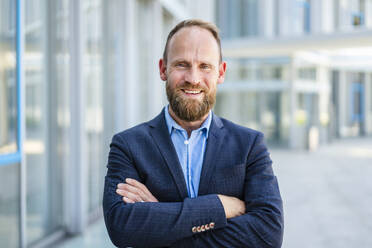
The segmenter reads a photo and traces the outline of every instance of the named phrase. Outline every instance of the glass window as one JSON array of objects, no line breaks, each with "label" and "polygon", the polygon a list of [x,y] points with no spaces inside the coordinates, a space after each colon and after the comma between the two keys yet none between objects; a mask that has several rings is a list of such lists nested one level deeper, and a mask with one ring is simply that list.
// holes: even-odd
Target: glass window
[{"label": "glass window", "polygon": [[215,110],[216,114],[233,121],[241,125],[258,130],[263,132],[267,141],[272,144],[283,144],[285,145],[288,140],[288,134],[289,124],[288,126],[289,112],[288,98],[283,92],[267,92],[249,91],[247,92],[222,92],[218,93],[218,98],[216,102]]},{"label": "glass window", "polygon": [[307,0],[303,1],[303,29],[305,33],[309,33],[311,28],[311,5],[310,0]]},{"label": "glass window", "polygon": [[298,69],[298,78],[301,79],[313,81],[316,81],[317,77],[317,71],[315,67],[302,67]]},{"label": "glass window", "polygon": [[15,165],[0,166],[0,247],[19,247],[20,227],[19,225],[20,221],[20,215],[19,217],[20,209],[20,196],[19,194],[20,190],[19,186],[20,184],[19,175],[20,175],[19,171],[20,167],[19,164],[13,164]]},{"label": "glass window", "polygon": [[358,3],[359,6],[358,7],[352,14],[352,25],[355,26],[364,26],[365,24],[365,4],[366,6],[365,0],[359,0]]},{"label": "glass window", "polygon": [[230,38],[252,36],[256,36],[259,34],[258,25],[259,20],[258,11],[258,0],[218,0],[216,4],[216,16],[217,20],[216,22],[218,26],[221,30],[221,38]]},{"label": "glass window", "polygon": [[27,233],[29,244],[45,236],[46,228],[45,224],[47,221],[47,208],[48,204],[47,200],[48,176],[47,166],[46,147],[47,114],[46,109],[46,86],[44,76],[44,61],[45,57],[44,50],[44,42],[43,35],[45,31],[45,23],[43,20],[43,9],[45,9],[45,1],[35,0],[25,1],[25,46],[24,61],[26,93],[26,104],[25,108],[26,128],[26,138],[24,144],[24,149],[26,154],[27,170]]},{"label": "glass window", "polygon": [[17,99],[16,74],[16,56],[15,47],[16,43],[15,14],[15,1],[11,0],[0,0],[0,154],[12,153],[17,150],[16,138],[17,136]]},{"label": "glass window", "polygon": [[[61,227],[63,223],[62,212],[63,201],[62,168],[66,153],[65,136],[63,132],[67,127],[69,122],[66,98],[68,94],[68,79],[67,32],[68,19],[67,12],[67,6],[68,0],[58,1],[38,0],[25,1],[25,44],[24,59],[25,81],[25,101],[26,135],[24,145],[24,150],[26,155],[27,173],[26,181],[27,189],[27,216],[26,223],[28,244],[32,244],[44,238]],[[53,28],[48,28],[48,25],[53,25]]]},{"label": "glass window", "polygon": [[267,61],[261,61],[253,59],[227,59],[228,68],[229,68],[226,74],[226,82],[232,82],[236,81],[241,82],[243,81],[246,82],[258,80],[265,80],[269,81],[274,80],[285,80],[285,74],[284,72],[287,65],[284,61],[282,62],[276,62],[274,57],[271,63],[269,58]]}]

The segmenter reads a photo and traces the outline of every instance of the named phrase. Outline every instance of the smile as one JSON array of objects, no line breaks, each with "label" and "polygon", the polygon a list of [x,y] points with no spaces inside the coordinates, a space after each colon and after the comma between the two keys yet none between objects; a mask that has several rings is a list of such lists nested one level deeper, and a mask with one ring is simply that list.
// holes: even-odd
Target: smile
[{"label": "smile", "polygon": [[191,94],[195,95],[201,93],[201,90],[189,90],[183,89],[182,91],[186,93],[187,94]]}]

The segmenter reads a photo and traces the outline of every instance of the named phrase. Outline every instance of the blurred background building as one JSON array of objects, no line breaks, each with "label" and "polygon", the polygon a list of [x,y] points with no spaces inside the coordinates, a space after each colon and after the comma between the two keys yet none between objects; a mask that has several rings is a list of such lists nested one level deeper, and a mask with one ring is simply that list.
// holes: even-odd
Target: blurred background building
[{"label": "blurred background building", "polygon": [[112,134],[154,117],[167,102],[163,83],[159,77],[157,66],[169,31],[179,20],[195,17],[215,22],[221,29],[224,56],[228,63],[227,80],[219,89],[215,113],[241,124],[264,132],[269,145],[295,149],[310,149],[338,138],[372,135],[372,47],[372,0],[210,0],[202,1],[180,0],[176,1],[164,0],[0,0],[0,247],[26,247],[49,246],[66,235],[83,233],[89,224],[102,217],[101,205],[105,166]]}]

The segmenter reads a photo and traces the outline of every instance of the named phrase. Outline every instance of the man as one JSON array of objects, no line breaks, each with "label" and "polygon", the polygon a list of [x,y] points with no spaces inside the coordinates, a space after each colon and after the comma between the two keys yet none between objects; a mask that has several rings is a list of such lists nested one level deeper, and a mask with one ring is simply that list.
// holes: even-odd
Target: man
[{"label": "man", "polygon": [[270,158],[261,133],[235,124],[213,114],[211,110],[215,102],[217,85],[224,81],[226,62],[222,61],[220,41],[217,28],[213,24],[198,20],[187,20],[178,24],[168,35],[163,57],[159,62],[160,76],[166,83],[166,91],[169,103],[157,117],[150,121],[115,135],[112,140],[108,163],[108,170],[105,182],[103,205],[106,226],[112,242],[120,247],[280,247],[282,242],[283,226],[282,203],[276,179],[273,173]]}]

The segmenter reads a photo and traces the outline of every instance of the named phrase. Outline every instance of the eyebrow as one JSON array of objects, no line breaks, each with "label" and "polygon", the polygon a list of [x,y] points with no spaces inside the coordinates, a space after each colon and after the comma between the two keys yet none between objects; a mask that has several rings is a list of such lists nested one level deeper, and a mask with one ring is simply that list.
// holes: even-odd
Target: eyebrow
[{"label": "eyebrow", "polygon": [[189,64],[191,63],[186,60],[182,59],[178,59],[170,63],[173,65],[179,63],[185,63]]},{"label": "eyebrow", "polygon": [[[174,65],[178,63],[185,63],[190,64],[190,62],[184,59],[178,59],[176,60],[172,62],[171,61],[171,65]],[[206,61],[200,61],[199,64],[204,64],[210,66],[214,68],[216,66],[212,65],[214,64]]]}]

